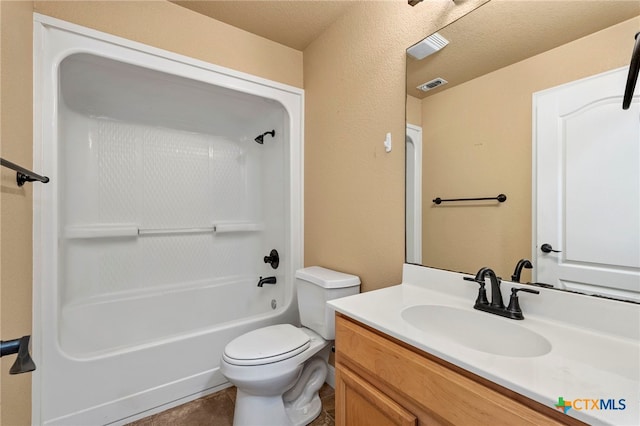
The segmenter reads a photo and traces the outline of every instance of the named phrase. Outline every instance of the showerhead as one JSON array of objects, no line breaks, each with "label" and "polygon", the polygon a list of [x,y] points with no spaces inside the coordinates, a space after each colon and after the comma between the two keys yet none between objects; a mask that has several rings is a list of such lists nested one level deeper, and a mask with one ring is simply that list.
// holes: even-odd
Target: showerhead
[{"label": "showerhead", "polygon": [[272,131],[268,131],[258,136],[254,139],[256,143],[263,144],[264,142],[264,136],[269,135],[271,135],[273,138],[275,135],[275,130],[270,130]]}]

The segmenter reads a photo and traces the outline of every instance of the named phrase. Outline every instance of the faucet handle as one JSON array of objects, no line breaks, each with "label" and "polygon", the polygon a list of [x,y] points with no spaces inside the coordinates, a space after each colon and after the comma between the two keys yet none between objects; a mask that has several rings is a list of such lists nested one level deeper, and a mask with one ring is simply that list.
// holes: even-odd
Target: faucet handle
[{"label": "faucet handle", "polygon": [[524,288],[513,288],[511,289],[512,295],[517,295],[517,292],[520,291],[536,294],[537,294],[541,293],[537,290],[530,289]]},{"label": "faucet handle", "polygon": [[269,256],[264,256],[263,261],[264,259],[264,263],[269,263],[273,269],[277,269],[279,265],[280,260],[278,251],[276,249],[272,249],[270,252]]},{"label": "faucet handle", "polygon": [[476,280],[475,278],[469,277],[463,277],[463,279],[469,281],[473,281],[479,284],[479,289],[477,298],[475,302],[475,306],[482,305],[488,305],[489,303],[485,287],[485,281],[483,280]]},{"label": "faucet handle", "polygon": [[509,313],[509,317],[513,319],[520,319],[518,320],[524,319],[524,317],[521,309],[519,303],[517,292],[521,291],[529,293],[537,294],[541,293],[537,290],[530,289],[524,288],[518,288],[512,287],[511,292],[510,301],[506,311]]}]

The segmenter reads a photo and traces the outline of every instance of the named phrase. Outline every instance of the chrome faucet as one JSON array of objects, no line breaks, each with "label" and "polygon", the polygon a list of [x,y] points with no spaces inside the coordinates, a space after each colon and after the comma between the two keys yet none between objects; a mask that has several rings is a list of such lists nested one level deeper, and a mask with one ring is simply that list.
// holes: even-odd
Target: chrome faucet
[{"label": "chrome faucet", "polygon": [[[501,279],[497,277],[494,271],[487,267],[483,267],[478,272],[474,278],[468,277],[463,277],[465,280],[477,282],[480,286],[478,296],[474,305],[474,309],[480,310],[512,319],[520,320],[524,318],[518,300],[517,292],[521,291],[530,293],[539,294],[539,291],[525,288],[512,288],[510,302],[508,308],[504,305],[500,288]],[[488,301],[485,288],[485,279],[488,275],[491,285],[491,302]]]}]

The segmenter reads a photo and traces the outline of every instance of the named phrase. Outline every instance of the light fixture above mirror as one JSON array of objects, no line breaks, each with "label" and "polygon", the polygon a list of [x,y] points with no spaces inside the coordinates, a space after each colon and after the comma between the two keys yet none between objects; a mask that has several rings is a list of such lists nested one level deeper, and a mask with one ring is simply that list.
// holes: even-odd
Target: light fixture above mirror
[{"label": "light fixture above mirror", "polygon": [[449,44],[449,41],[437,32],[429,36],[412,46],[407,49],[407,54],[415,59],[420,60],[425,58],[430,55],[439,51]]}]

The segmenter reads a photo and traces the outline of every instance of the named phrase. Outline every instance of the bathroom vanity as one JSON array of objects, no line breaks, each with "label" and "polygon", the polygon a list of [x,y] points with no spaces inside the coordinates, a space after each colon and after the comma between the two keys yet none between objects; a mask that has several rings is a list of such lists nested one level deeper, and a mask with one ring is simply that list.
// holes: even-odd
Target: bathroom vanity
[{"label": "bathroom vanity", "polygon": [[430,425],[463,424],[522,425],[585,425],[577,420],[470,373],[440,359],[378,332],[342,315],[338,315],[336,323],[337,346],[336,361],[336,419],[340,425],[374,424],[379,425],[410,425],[423,424]]},{"label": "bathroom vanity", "polygon": [[[336,311],[336,421],[341,425],[491,424],[502,425],[565,425],[594,424],[636,425],[640,419],[640,305],[544,289],[538,295],[528,294],[519,296],[525,319],[520,322],[472,309],[478,289],[476,284],[462,279],[466,275],[412,265],[404,265],[403,284],[328,302]],[[511,288],[523,285],[502,282],[502,295],[508,295]],[[562,402],[573,402],[573,407],[564,410],[557,407]]]}]

